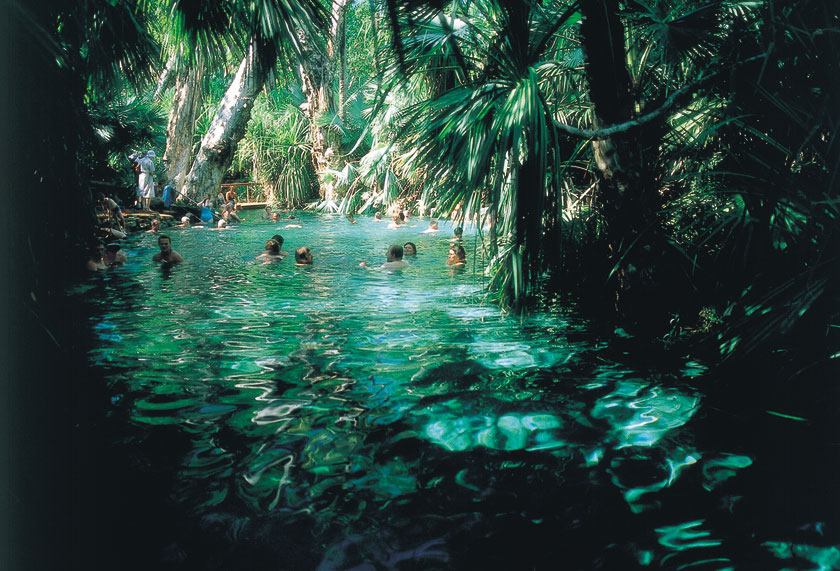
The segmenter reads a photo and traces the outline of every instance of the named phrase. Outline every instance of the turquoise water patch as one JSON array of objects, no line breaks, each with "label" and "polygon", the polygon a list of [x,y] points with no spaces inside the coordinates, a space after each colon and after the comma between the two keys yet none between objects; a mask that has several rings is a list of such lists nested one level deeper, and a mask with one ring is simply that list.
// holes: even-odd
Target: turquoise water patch
[{"label": "turquoise water patch", "polygon": [[[745,482],[767,466],[767,455],[725,438],[708,438],[717,417],[692,386],[710,374],[696,358],[640,367],[594,332],[569,307],[510,316],[484,300],[485,285],[479,237],[467,233],[468,268],[456,274],[447,268],[448,237],[420,234],[427,224],[392,231],[364,216],[353,226],[340,216],[302,213],[298,230],[252,220],[229,231],[171,229],[173,246],[187,261],[167,271],[150,261],[157,248],[153,235],[134,235],[122,244],[129,261],[121,270],[97,276],[69,293],[90,315],[86,322],[97,345],[87,356],[103,382],[105,417],[116,435],[107,445],[128,465],[160,477],[166,509],[183,516],[178,526],[186,535],[220,529],[207,544],[250,561],[268,554],[271,568],[317,568],[319,562],[331,568],[515,568],[631,569],[640,565],[673,569],[751,568],[738,553],[746,544],[776,564],[776,554],[759,546],[763,538],[787,538],[784,525],[774,522],[778,535],[757,529],[776,506],[756,515],[756,506],[767,505],[766,491],[747,489]],[[832,536],[836,527],[830,506],[814,505],[805,521],[819,522],[817,542],[777,542],[788,566],[833,565]],[[287,260],[266,265],[253,259],[277,231],[285,237],[287,252],[304,244],[313,250],[315,265],[301,269]],[[406,270],[391,273],[358,267],[362,259],[378,266],[388,245],[411,240],[419,247]],[[796,410],[766,405],[787,417],[761,413],[775,425],[808,429],[815,423],[790,420]]]},{"label": "turquoise water patch", "polygon": [[479,446],[500,450],[541,450],[562,447],[567,443],[558,435],[563,423],[557,416],[546,413],[534,414],[506,414],[497,416],[479,415],[464,417],[440,418],[443,414],[436,414],[436,419],[423,427],[421,434],[430,441],[450,451],[465,451]]}]

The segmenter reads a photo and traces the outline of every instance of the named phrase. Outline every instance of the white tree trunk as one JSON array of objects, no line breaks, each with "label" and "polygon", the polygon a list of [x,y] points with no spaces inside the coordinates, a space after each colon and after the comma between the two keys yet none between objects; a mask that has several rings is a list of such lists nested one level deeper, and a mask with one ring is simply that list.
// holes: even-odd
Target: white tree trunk
[{"label": "white tree trunk", "polygon": [[[349,5],[348,0],[332,0],[332,20],[326,54],[313,47],[312,42],[302,35],[299,39],[303,56],[300,67],[302,82],[302,90],[308,100],[302,108],[309,121],[312,140],[312,161],[317,173],[326,170],[339,170],[338,160],[341,155],[341,143],[336,131],[329,126],[318,125],[318,119],[321,115],[336,113],[336,102],[333,86],[342,49],[345,45],[346,16]],[[333,182],[325,185],[319,183],[319,195],[327,201],[334,201],[334,193]]]},{"label": "white tree trunk", "polygon": [[253,102],[266,81],[268,67],[261,62],[255,46],[251,43],[246,54],[241,63],[234,79],[221,101],[209,128],[202,140],[201,146],[183,187],[183,192],[192,197],[201,199],[207,196],[215,197],[225,173],[232,163],[238,143],[244,135],[248,123],[250,119]]},{"label": "white tree trunk", "polygon": [[167,62],[159,78],[153,97],[153,99],[157,99],[172,85],[174,78],[174,71],[176,63],[176,59],[174,55]]},{"label": "white tree trunk", "polygon": [[166,148],[163,158],[169,180],[174,180],[176,189],[183,189],[192,164],[193,139],[195,122],[201,102],[201,91],[200,86],[201,72],[200,65],[181,70],[177,73],[173,106],[168,121]]}]

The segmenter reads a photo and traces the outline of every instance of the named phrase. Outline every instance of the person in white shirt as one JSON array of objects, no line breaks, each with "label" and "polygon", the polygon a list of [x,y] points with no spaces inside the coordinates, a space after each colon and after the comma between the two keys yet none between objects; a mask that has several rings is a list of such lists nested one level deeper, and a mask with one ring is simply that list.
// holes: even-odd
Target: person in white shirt
[{"label": "person in white shirt", "polygon": [[155,189],[154,176],[155,168],[153,160],[156,156],[154,151],[150,150],[139,160],[140,170],[139,186],[142,192],[141,196],[142,202],[142,210],[149,211],[150,200],[155,196]]}]

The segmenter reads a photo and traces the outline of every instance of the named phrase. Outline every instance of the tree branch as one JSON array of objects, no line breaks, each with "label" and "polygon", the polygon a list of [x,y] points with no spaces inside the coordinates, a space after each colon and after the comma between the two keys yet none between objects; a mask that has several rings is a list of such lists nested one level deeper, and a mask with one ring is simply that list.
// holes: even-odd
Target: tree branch
[{"label": "tree branch", "polygon": [[[580,129],[555,120],[554,125],[557,129],[577,137],[595,140],[599,140],[640,127],[657,119],[674,107],[678,102],[693,94],[706,84],[724,72],[732,72],[731,67],[724,70],[718,71],[687,85],[671,94],[660,107],[635,119],[600,129]],[[749,58],[734,66],[739,67],[756,60],[762,59],[764,55]]]}]

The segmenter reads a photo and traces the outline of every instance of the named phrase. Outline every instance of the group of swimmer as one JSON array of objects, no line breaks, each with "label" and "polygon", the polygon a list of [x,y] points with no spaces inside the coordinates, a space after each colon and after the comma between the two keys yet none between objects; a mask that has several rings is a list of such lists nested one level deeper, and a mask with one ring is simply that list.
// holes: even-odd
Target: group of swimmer
[{"label": "group of swimmer", "polygon": [[[93,246],[86,268],[92,271],[97,271],[120,265],[127,261],[125,254],[121,252],[119,244],[114,243],[106,245],[99,239]],[[417,255],[417,246],[412,242],[405,242],[402,246],[394,243],[387,248],[386,260],[381,266],[373,267],[368,266],[365,260],[358,265],[368,269],[379,269],[388,270],[401,269],[410,266],[403,257]],[[185,260],[177,251],[173,250],[171,237],[160,233],[160,219],[154,218],[149,233],[159,234],[157,241],[159,250],[151,260],[169,265],[180,263]],[[279,234],[275,234],[265,244],[265,250],[255,258],[264,262],[274,262],[281,261],[290,254],[282,249],[285,239]],[[456,269],[466,267],[466,251],[460,243],[462,239],[462,229],[459,227],[454,230],[454,242],[450,244],[449,254],[446,262],[447,266]],[[309,247],[303,245],[294,251],[295,265],[304,266],[313,265],[313,256]],[[437,222],[433,221],[434,231],[437,230]],[[300,227],[299,223],[286,226]]]},{"label": "group of swimmer", "polygon": [[[265,251],[256,257],[264,262],[281,261],[290,254],[282,250],[284,239],[281,235],[276,234],[265,243]],[[308,247],[304,246],[295,249],[295,264],[301,266],[308,265],[312,265],[313,261],[312,253]]]}]

